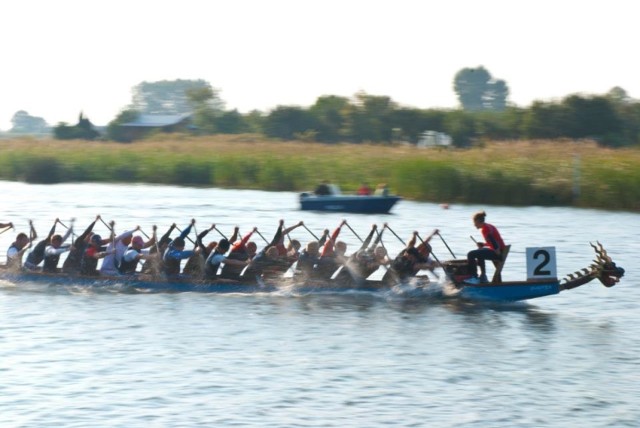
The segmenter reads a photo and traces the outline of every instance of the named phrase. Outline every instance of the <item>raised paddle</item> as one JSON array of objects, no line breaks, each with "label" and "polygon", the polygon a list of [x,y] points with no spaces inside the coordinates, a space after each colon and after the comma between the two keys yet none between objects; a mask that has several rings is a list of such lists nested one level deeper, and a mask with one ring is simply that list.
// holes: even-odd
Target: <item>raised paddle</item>
[{"label": "raised paddle", "polygon": [[456,257],[455,255],[447,243],[442,236],[438,230],[437,232],[436,232],[441,239],[444,244],[449,251],[453,258],[455,259]]},{"label": "raised paddle", "polygon": [[385,227],[401,242],[405,247],[406,245],[406,244],[404,240],[392,229],[385,223]]},{"label": "raised paddle", "polygon": [[320,240],[317,235],[315,235],[304,223],[303,226],[318,242]]},{"label": "raised paddle", "polygon": [[212,229],[218,232],[224,239],[228,239],[226,235],[217,228],[215,224],[212,227]]},{"label": "raised paddle", "polygon": [[350,230],[360,241],[360,242],[364,242],[363,240],[354,230],[348,223],[348,222],[345,221],[344,223]]}]

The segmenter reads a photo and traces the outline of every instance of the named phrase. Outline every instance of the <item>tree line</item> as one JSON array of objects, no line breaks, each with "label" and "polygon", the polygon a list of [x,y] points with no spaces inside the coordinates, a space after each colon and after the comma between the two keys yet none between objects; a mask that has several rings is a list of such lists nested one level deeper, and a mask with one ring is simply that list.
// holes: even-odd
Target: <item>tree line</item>
[{"label": "tree line", "polygon": [[[59,124],[53,130],[55,137],[60,139],[81,138],[87,139],[104,138],[128,143],[132,138],[123,131],[123,124],[135,122],[140,115],[176,115],[189,113],[191,122],[189,132],[199,135],[254,133],[273,139],[310,141],[328,143],[365,143],[388,144],[399,142],[418,143],[424,131],[437,131],[451,136],[454,146],[467,147],[478,141],[489,140],[554,139],[594,139],[604,146],[619,147],[636,145],[640,136],[640,102],[629,97],[623,88],[616,87],[602,95],[572,94],[558,101],[537,101],[527,107],[516,107],[508,103],[509,88],[504,80],[496,79],[483,67],[461,69],[453,79],[453,88],[462,107],[456,109],[419,109],[400,105],[387,96],[373,95],[361,92],[349,97],[334,95],[322,95],[309,107],[280,105],[268,112],[253,111],[245,114],[227,109],[217,90],[204,80],[180,80],[141,83],[133,88],[131,104],[123,109],[107,127],[103,135],[98,135],[86,117],[81,116],[77,125]],[[25,115],[22,111],[19,119],[25,121]]]}]

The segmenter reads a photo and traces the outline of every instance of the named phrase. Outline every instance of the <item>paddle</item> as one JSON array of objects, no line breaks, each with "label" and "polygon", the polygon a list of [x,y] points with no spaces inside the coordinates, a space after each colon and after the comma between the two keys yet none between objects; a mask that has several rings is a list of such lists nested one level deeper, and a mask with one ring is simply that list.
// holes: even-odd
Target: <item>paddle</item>
[{"label": "paddle", "polygon": [[385,227],[401,242],[405,247],[406,245],[406,244],[404,240],[392,229],[385,223]]},{"label": "paddle", "polygon": [[350,230],[360,241],[361,243],[364,242],[363,240],[345,220],[344,223]]},{"label": "paddle", "polygon": [[212,227],[212,229],[216,231],[225,239],[227,239],[227,236],[217,228],[215,224]]},{"label": "paddle", "polygon": [[315,240],[319,241],[319,240],[318,236],[313,233],[305,224],[301,225],[315,238]]},{"label": "paddle", "polygon": [[257,228],[255,232],[264,240],[267,245],[271,244],[270,243],[261,233]]},{"label": "paddle", "polygon": [[449,251],[453,258],[455,259],[456,257],[455,255],[447,243],[444,239],[439,231],[439,230],[436,232],[441,239],[444,244]]}]

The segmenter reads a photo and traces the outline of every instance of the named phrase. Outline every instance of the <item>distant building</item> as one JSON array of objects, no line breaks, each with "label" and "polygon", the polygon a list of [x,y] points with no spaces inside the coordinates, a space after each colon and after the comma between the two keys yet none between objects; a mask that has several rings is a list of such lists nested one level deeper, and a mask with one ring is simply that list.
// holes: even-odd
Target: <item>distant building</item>
[{"label": "distant building", "polygon": [[192,119],[192,114],[172,115],[158,115],[140,114],[135,120],[127,123],[120,124],[124,136],[130,141],[140,139],[152,132],[162,132],[166,133],[181,132],[189,132],[193,130]]},{"label": "distant building", "polygon": [[420,136],[416,147],[436,147],[438,146],[443,147],[447,147],[451,146],[452,142],[452,138],[447,134],[435,131],[424,131]]}]

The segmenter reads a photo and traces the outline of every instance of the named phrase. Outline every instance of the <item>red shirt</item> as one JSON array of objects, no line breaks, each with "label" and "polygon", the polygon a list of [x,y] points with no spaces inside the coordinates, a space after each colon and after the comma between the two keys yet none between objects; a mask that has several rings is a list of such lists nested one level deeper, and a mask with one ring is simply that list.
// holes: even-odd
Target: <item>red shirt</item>
[{"label": "red shirt", "polygon": [[496,227],[485,222],[481,228],[481,232],[485,240],[485,245],[489,247],[495,251],[501,251],[505,248],[505,244],[502,239],[500,234]]}]

